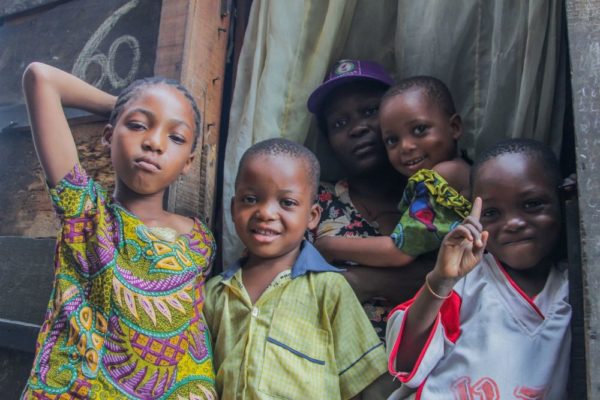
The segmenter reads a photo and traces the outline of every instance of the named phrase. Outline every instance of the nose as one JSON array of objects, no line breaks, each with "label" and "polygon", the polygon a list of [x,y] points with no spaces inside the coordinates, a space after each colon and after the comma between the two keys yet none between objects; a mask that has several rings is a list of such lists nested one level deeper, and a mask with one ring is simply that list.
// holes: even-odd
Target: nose
[{"label": "nose", "polygon": [[160,129],[150,129],[145,132],[142,144],[142,148],[145,150],[155,152],[162,154],[164,150],[166,135],[164,135]]},{"label": "nose", "polygon": [[350,137],[361,137],[369,132],[369,128],[365,122],[363,121],[357,121],[352,127],[349,132]]},{"label": "nose", "polygon": [[401,138],[400,141],[400,147],[402,151],[406,153],[410,152],[415,149],[415,143],[410,137],[408,138]]},{"label": "nose", "polygon": [[264,221],[270,221],[275,219],[277,214],[276,209],[277,211],[277,205],[273,202],[261,202],[258,207],[255,213],[255,218]]},{"label": "nose", "polygon": [[513,216],[509,216],[505,224],[505,229],[510,232],[516,232],[521,230],[525,228],[526,227],[526,223],[523,218],[515,215]]}]

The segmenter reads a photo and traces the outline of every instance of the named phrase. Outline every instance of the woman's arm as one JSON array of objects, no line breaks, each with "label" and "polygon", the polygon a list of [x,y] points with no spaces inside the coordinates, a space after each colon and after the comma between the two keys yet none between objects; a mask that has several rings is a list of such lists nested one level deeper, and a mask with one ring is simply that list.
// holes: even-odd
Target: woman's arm
[{"label": "woman's arm", "polygon": [[413,298],[424,282],[425,276],[428,272],[432,270],[435,264],[435,254],[432,258],[429,253],[426,255],[420,256],[413,262],[403,267],[397,268],[386,268],[370,267],[359,265],[350,267],[343,273],[361,302],[374,297],[382,297],[392,304],[400,304]]},{"label": "woman's arm", "polygon": [[50,186],[56,185],[78,161],[78,155],[71,131],[62,107],[74,107],[98,114],[108,114],[114,107],[116,98],[59,69],[40,63],[32,63],[26,69],[23,76],[23,85],[26,103],[35,146],[39,159]]},{"label": "woman's arm", "polygon": [[351,261],[362,265],[376,267],[398,267],[408,265],[416,258],[406,254],[396,247],[392,239],[388,236],[358,237],[336,237],[328,236],[316,240],[315,245],[324,257],[330,262],[338,260]]},{"label": "woman's arm", "polygon": [[459,280],[474,268],[480,261],[486,244],[488,233],[483,231],[479,220],[481,209],[481,199],[477,198],[474,202],[471,214],[466,220],[447,235],[442,242],[435,267],[426,277],[428,286],[421,290],[413,303],[407,311],[405,326],[396,356],[396,370],[401,371],[408,371],[412,370],[430,334],[431,329],[437,317],[445,298],[450,295],[455,284]]}]

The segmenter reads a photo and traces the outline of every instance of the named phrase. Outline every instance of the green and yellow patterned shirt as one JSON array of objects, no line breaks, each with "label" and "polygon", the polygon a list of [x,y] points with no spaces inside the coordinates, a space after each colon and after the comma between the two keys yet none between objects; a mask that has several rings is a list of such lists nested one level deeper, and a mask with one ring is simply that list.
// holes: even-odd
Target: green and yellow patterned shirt
[{"label": "green and yellow patterned shirt", "polygon": [[304,242],[298,259],[292,268],[279,274],[253,305],[242,281],[242,271],[240,262],[221,275],[210,280],[207,285],[207,297],[204,313],[214,341],[214,360],[217,373],[217,390],[224,399],[347,399],[356,395],[387,370],[387,361],[382,343],[377,336],[351,288],[338,269],[330,266],[310,243]]},{"label": "green and yellow patterned shirt", "polygon": [[110,199],[102,188],[87,176],[81,166],[77,165],[58,185],[49,191],[62,224],[62,230],[57,242],[54,289],[38,339],[34,365],[22,398],[49,399],[216,399],[208,330],[202,318],[203,286],[214,252],[214,240],[206,226],[196,219],[192,231],[177,237],[172,241],[159,238],[136,217]]}]

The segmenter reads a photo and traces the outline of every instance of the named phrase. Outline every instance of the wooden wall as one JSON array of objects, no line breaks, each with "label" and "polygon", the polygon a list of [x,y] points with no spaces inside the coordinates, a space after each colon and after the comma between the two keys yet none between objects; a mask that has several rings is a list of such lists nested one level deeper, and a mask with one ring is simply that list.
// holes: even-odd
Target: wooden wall
[{"label": "wooden wall", "polygon": [[587,378],[587,399],[600,399],[600,322],[600,270],[598,263],[600,256],[600,156],[600,80],[600,6],[600,0],[567,0],[566,5],[571,71],[577,169],[582,272],[583,292],[585,353]]},{"label": "wooden wall", "polygon": [[197,100],[203,117],[202,131],[192,172],[171,186],[169,193],[168,206],[171,211],[186,215],[201,215],[214,228],[214,220],[217,166],[217,160],[226,59],[231,18],[228,7],[229,1],[203,0],[164,0],[155,71],[158,74],[175,78],[183,82],[191,91]]},{"label": "wooden wall", "polygon": [[[25,67],[32,61],[42,61],[74,73],[96,86],[115,94],[134,79],[147,76],[161,75],[181,80],[195,96],[203,115],[202,130],[193,171],[188,176],[171,187],[167,201],[169,209],[184,214],[200,216],[212,223],[215,201],[214,192],[218,150],[222,91],[229,31],[229,1],[209,0],[5,0],[0,3],[0,134],[0,229],[0,360],[0,392],[3,398],[18,398],[32,364],[34,344],[50,294],[52,279],[52,261],[54,241],[58,225],[52,209],[32,143],[21,93],[20,78]],[[67,110],[82,164],[92,176],[110,189],[113,185],[113,174],[107,150],[101,145],[100,137],[105,121],[75,110]]]}]

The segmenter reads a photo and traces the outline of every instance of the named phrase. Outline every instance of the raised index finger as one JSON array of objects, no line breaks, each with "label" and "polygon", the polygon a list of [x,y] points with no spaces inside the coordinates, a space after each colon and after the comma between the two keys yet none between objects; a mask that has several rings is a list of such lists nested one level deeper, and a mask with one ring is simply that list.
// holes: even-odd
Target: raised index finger
[{"label": "raised index finger", "polygon": [[482,201],[480,197],[476,197],[474,200],[472,207],[471,214],[470,212],[470,217],[472,217],[478,221],[479,221],[481,215],[482,205]]}]

